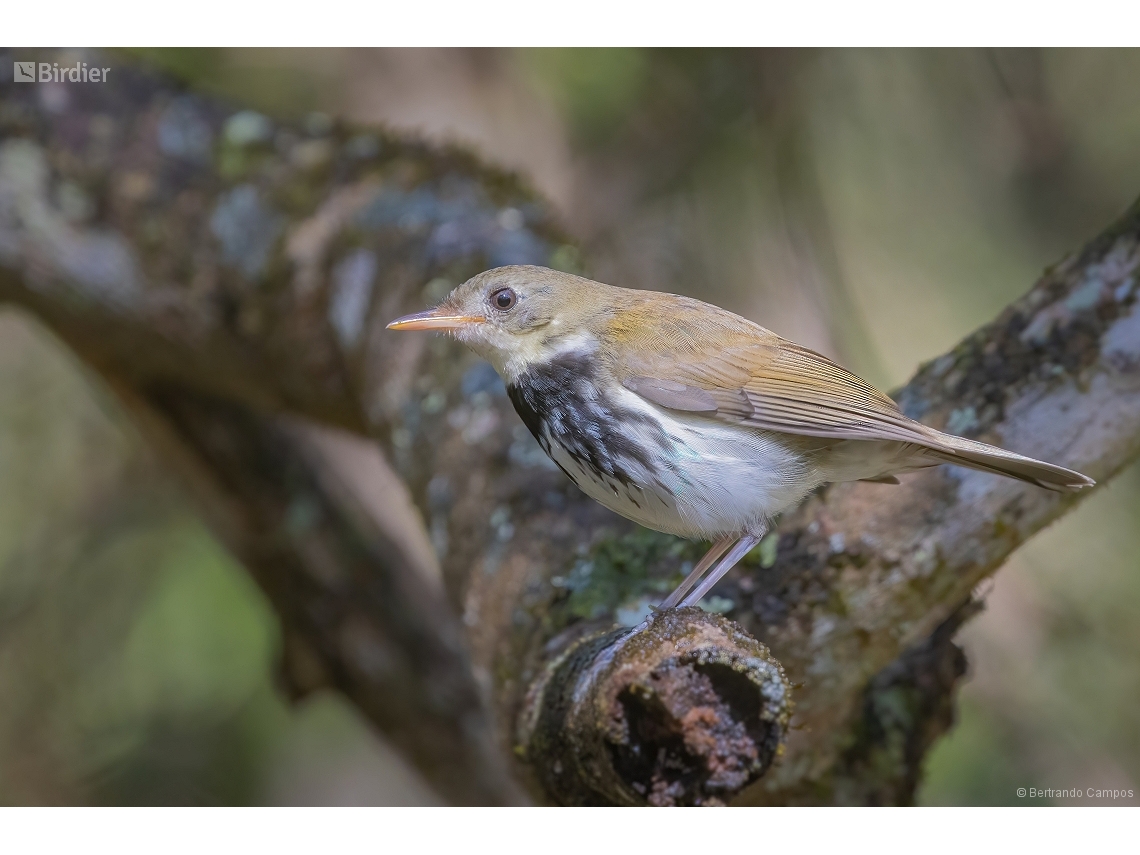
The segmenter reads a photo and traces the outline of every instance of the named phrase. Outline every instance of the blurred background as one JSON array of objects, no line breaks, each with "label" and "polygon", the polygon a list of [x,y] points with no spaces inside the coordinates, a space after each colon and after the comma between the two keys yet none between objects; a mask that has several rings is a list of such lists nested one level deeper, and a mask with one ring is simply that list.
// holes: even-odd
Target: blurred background
[{"label": "blurred background", "polygon": [[[613,284],[685,293],[718,303],[833,357],[882,387],[892,388],[1029,288],[1044,268],[1097,234],[1140,194],[1140,51],[1092,50],[238,50],[132,50],[112,59],[161,67],[202,91],[278,116],[299,118],[317,112],[471,147],[487,160],[521,173],[557,207],[590,275]],[[201,524],[171,478],[157,466],[113,402],[53,338],[29,318],[0,306],[0,804],[424,804],[435,798],[345,701],[328,694],[289,707],[274,687],[277,623],[259,591]],[[959,724],[930,754],[919,800],[928,804],[1017,804],[1016,787],[1140,787],[1140,471],[1134,466],[1017,554],[986,588],[987,610],[960,633],[972,670],[960,695]]]}]

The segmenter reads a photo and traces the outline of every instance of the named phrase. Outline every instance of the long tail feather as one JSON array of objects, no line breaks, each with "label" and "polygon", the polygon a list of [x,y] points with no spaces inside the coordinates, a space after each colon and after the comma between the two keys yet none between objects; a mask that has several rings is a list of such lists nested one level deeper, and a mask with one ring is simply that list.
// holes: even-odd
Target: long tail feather
[{"label": "long tail feather", "polygon": [[944,462],[1007,476],[1058,492],[1071,492],[1094,486],[1096,482],[1083,474],[1063,467],[1020,455],[986,444],[946,434],[939,433],[937,447],[933,444],[927,448],[926,455]]}]

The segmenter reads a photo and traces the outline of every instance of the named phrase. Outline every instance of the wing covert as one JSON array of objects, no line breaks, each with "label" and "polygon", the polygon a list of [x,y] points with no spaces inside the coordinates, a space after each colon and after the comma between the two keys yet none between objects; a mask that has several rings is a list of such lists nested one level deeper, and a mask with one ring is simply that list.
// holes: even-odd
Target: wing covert
[{"label": "wing covert", "polygon": [[786,340],[758,327],[756,333],[746,337],[734,330],[725,347],[700,353],[675,353],[668,362],[669,378],[656,378],[646,371],[647,365],[630,366],[636,373],[621,380],[627,388],[659,406],[689,412],[717,420],[766,430],[821,438],[901,441],[929,445],[936,432],[906,417],[894,402],[862,379],[818,353]]}]

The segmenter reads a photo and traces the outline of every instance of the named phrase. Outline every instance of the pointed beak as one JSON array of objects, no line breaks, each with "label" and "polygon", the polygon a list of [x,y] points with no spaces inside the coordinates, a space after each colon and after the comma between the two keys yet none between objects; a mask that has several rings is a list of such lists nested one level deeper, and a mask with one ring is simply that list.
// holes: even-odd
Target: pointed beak
[{"label": "pointed beak", "polygon": [[432,309],[398,318],[387,325],[387,329],[412,331],[423,330],[447,330],[465,327],[485,322],[485,318],[477,316],[450,315],[445,309],[438,307]]}]

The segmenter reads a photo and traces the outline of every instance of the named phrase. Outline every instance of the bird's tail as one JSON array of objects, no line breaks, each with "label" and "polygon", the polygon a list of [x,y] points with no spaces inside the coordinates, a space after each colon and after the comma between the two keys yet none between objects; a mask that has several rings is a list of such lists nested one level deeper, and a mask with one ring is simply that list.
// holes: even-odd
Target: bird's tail
[{"label": "bird's tail", "polygon": [[1096,485],[1094,480],[1078,472],[1059,466],[1020,455],[983,443],[943,433],[937,433],[937,444],[933,443],[924,449],[924,456],[943,462],[1003,475],[1058,492],[1072,492]]}]

